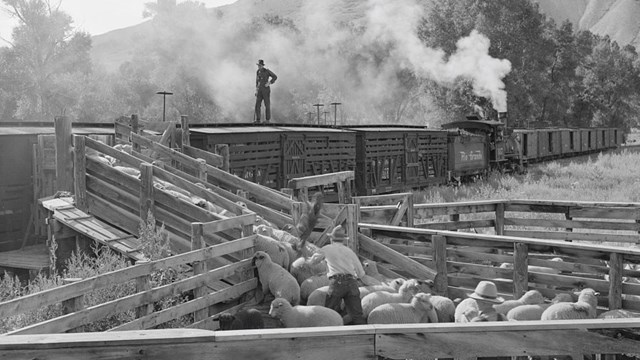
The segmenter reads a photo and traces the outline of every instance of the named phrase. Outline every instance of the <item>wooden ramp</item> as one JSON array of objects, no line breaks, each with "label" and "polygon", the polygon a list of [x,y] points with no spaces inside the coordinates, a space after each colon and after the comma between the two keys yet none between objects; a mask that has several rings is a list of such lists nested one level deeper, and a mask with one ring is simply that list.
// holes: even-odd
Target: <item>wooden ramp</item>
[{"label": "wooden ramp", "polygon": [[114,227],[82,211],[74,206],[72,198],[59,198],[42,201],[42,206],[53,213],[53,218],[63,225],[82,235],[107,246],[137,261],[142,260],[147,260],[140,250],[141,244],[138,238]]},{"label": "wooden ramp", "polygon": [[39,244],[38,245],[28,246],[21,249],[4,252],[0,252],[0,266],[20,269],[35,270],[40,270],[49,268],[50,262],[49,252],[45,244]]}]

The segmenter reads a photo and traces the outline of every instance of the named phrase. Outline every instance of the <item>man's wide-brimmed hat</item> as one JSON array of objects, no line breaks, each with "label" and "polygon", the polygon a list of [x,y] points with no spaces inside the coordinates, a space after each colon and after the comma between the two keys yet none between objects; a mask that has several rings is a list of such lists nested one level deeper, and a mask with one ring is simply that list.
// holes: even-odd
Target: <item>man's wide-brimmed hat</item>
[{"label": "man's wide-brimmed hat", "polygon": [[349,239],[344,228],[340,225],[338,225],[330,232],[326,235],[332,240],[339,241],[345,241]]},{"label": "man's wide-brimmed hat", "polygon": [[260,61],[259,59],[256,65],[260,65],[264,66],[265,65],[264,60],[260,59]]},{"label": "man's wide-brimmed hat", "polygon": [[492,282],[488,281],[480,281],[476,287],[474,292],[468,295],[468,297],[479,300],[496,303],[503,303],[504,299],[498,296],[497,291],[496,285]]}]

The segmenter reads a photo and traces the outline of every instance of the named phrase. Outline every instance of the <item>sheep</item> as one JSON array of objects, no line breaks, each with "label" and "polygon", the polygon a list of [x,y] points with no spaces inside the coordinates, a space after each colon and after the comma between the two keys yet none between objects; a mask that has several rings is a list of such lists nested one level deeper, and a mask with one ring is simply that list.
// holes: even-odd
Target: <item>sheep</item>
[{"label": "sheep", "polygon": [[264,323],[261,312],[255,309],[248,309],[240,311],[235,314],[225,313],[220,314],[219,321],[220,330],[231,330],[254,329],[264,329]]},{"label": "sheep", "polygon": [[343,321],[342,316],[334,310],[321,306],[301,306],[303,305],[292,306],[287,299],[281,298],[277,298],[272,301],[269,313],[272,317],[279,319],[285,328],[302,327],[335,326],[343,326]]},{"label": "sheep", "polygon": [[306,242],[309,237],[313,231],[318,222],[319,217],[323,215],[320,214],[324,200],[323,193],[319,192],[314,194],[311,201],[305,201],[306,207],[306,212],[303,212],[298,220],[294,226],[295,230],[295,235],[299,236],[301,240]]},{"label": "sheep", "polygon": [[367,259],[367,260],[363,261],[363,267],[365,271],[365,274],[377,280],[380,284],[383,283],[390,281],[391,280],[387,278],[382,275],[378,272],[377,264],[375,261]]},{"label": "sheep", "polygon": [[[269,292],[277,298],[284,298],[291,303],[295,305],[299,304],[300,300],[300,288],[295,278],[286,270],[272,261],[268,253],[262,251],[258,251],[253,255],[252,264],[256,266],[258,274],[259,286],[261,288],[263,295]],[[259,304],[264,298],[258,300]]]},{"label": "sheep", "polygon": [[378,285],[364,286],[359,287],[360,295],[361,299],[370,294],[379,291],[394,292],[398,292],[400,286],[405,283],[403,281],[402,283],[398,283],[394,286],[393,284],[389,285],[382,284]]},{"label": "sheep", "polygon": [[509,321],[519,321],[536,320],[540,320],[543,312],[550,306],[553,304],[563,302],[573,302],[572,294],[564,293],[558,293],[551,301],[551,303],[547,304],[542,304],[522,305],[514,308],[508,311],[506,315]]},{"label": "sheep", "polygon": [[321,275],[317,275],[310,277],[303,281],[300,285],[300,293],[302,301],[307,301],[310,295],[317,289],[329,285],[329,280],[326,274]]},{"label": "sheep", "polygon": [[466,298],[459,303],[456,307],[454,314],[454,321],[457,323],[461,323],[468,322],[479,315],[479,309],[476,300],[471,298]]},{"label": "sheep", "polygon": [[419,323],[438,323],[438,318],[433,305],[430,300],[432,296],[421,292],[413,296],[410,303],[393,303],[383,304],[373,309],[369,315],[368,320],[368,324],[396,324]]},{"label": "sheep", "polygon": [[270,257],[273,262],[288,270],[290,265],[289,253],[284,245],[276,240],[262,235],[256,235],[255,247],[257,251],[263,251],[269,254]]},{"label": "sheep", "polygon": [[557,303],[550,306],[542,313],[541,320],[558,320],[581,319],[591,319],[596,318],[597,296],[600,294],[590,288],[586,288],[581,291],[577,302],[573,303]]},{"label": "sheep", "polygon": [[309,305],[314,305],[325,306],[327,295],[328,297],[328,290],[329,286],[323,286],[321,287],[316,289],[308,296],[306,304]]},{"label": "sheep", "polygon": [[380,305],[388,303],[406,303],[411,301],[412,297],[419,292],[429,291],[431,288],[426,288],[425,283],[426,282],[415,279],[409,279],[400,288],[398,292],[377,291],[367,295],[361,299],[361,303],[364,317],[368,317],[369,313],[375,308]]},{"label": "sheep", "polygon": [[510,310],[519,306],[523,305],[544,304],[544,298],[541,293],[537,290],[529,290],[518,299],[516,300],[507,300],[500,304],[496,304],[492,307],[499,313],[506,315]]},{"label": "sheep", "polygon": [[437,314],[438,322],[454,322],[455,318],[454,316],[456,307],[453,301],[447,297],[435,295],[431,295],[431,299],[430,300]]},{"label": "sheep", "polygon": [[301,257],[294,260],[290,266],[290,272],[297,280],[299,284],[303,284],[301,283],[310,277],[325,274],[329,271],[328,270],[326,260],[322,260],[316,263],[310,259],[306,259]]},{"label": "sheep", "polygon": [[605,319],[626,318],[636,318],[640,317],[640,313],[630,311],[622,309],[614,309],[616,310],[611,310],[604,312],[597,316],[598,319]]}]

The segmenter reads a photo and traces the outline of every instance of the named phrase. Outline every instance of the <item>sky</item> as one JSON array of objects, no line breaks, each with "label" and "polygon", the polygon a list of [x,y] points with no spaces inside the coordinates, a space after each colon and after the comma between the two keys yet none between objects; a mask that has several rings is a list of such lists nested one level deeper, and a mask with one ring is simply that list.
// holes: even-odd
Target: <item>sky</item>
[{"label": "sky", "polygon": [[[142,15],[145,3],[155,1],[153,0],[50,0],[53,5],[59,1],[61,4],[61,9],[71,16],[74,21],[74,25],[79,29],[87,32],[92,35],[99,35],[114,30],[131,26],[145,21]],[[2,10],[0,10],[0,37],[6,39],[10,39],[12,28],[18,23],[7,12],[2,3]],[[198,2],[203,3],[209,8],[215,7],[235,2],[236,0],[198,0]],[[184,1],[178,1],[179,4]]]}]

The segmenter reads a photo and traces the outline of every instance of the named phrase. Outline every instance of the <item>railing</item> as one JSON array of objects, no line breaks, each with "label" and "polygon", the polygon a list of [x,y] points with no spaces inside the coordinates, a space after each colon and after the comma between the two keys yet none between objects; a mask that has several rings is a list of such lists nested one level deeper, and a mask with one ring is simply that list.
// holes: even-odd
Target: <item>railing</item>
[{"label": "railing", "polygon": [[288,188],[292,189],[294,199],[303,200],[309,200],[309,197],[308,193],[310,188],[318,188],[322,189],[326,186],[333,186],[337,191],[337,202],[343,204],[351,202],[352,186],[355,176],[353,171],[344,171],[340,172],[290,179],[288,183]]},{"label": "railing", "polygon": [[379,357],[395,359],[441,358],[472,359],[481,357],[514,356],[571,356],[575,359],[585,355],[638,354],[640,342],[632,332],[640,327],[639,319],[616,319],[612,320],[587,320],[532,322],[508,322],[448,324],[369,325],[338,327],[275,329],[228,331],[212,331],[189,329],[176,329],[80,334],[20,335],[0,338],[0,352],[7,358],[18,360],[40,358],[55,359],[80,358],[85,359],[126,358],[163,360],[212,358],[219,359],[322,359],[326,358],[364,360]]},{"label": "railing", "polygon": [[[535,200],[488,200],[451,203],[425,204],[414,204],[412,210],[414,227],[437,230],[491,232],[500,235],[504,235],[556,240],[624,243],[640,243],[640,203],[585,202]],[[405,209],[397,205],[365,206],[360,207],[362,221],[367,222],[394,225],[401,225],[394,219],[404,216]],[[369,202],[376,201],[380,196],[361,197]]]},{"label": "railing", "polygon": [[[192,313],[207,309],[214,305],[237,298],[256,287],[257,280],[252,278],[234,285],[227,284],[222,286],[220,280],[231,278],[252,268],[250,259],[242,260],[210,270],[197,272],[186,278],[166,285],[150,288],[150,276],[157,271],[189,264],[210,261],[227,255],[244,251],[252,251],[256,235],[150,262],[145,262],[123,269],[81,280],[59,287],[0,303],[0,316],[5,318],[36,310],[51,305],[62,304],[76,304],[68,310],[68,314],[10,332],[6,335],[59,333],[76,329],[114,314],[135,310],[136,318],[127,323],[117,326],[113,330],[148,329]],[[123,284],[134,281],[136,292],[130,295],[88,308],[84,308],[82,298],[87,294],[93,291],[110,287],[114,284]],[[195,299],[158,312],[152,312],[153,303],[164,298],[203,287],[213,288]]]},{"label": "railing", "polygon": [[[416,264],[421,264],[427,269],[436,269],[424,275],[435,280],[438,291],[452,298],[458,297],[463,298],[482,280],[495,281],[499,291],[509,298],[519,298],[526,290],[537,289],[546,297],[552,298],[558,293],[589,287],[600,292],[599,305],[612,309],[622,308],[635,311],[640,311],[640,284],[626,282],[623,277],[638,277],[640,273],[633,266],[640,263],[640,249],[575,243],[560,241],[423,229],[359,223],[360,228],[369,230],[375,240],[361,240],[361,248],[374,255],[374,260],[386,261],[389,269],[414,276],[421,274],[407,269],[419,269],[424,273]],[[409,258],[401,268],[398,260],[389,262],[389,258],[404,259],[399,255],[405,255]],[[392,239],[391,243],[384,245],[378,243],[384,239]],[[394,243],[399,240],[407,244]],[[501,263],[509,265],[500,267]]]}]

